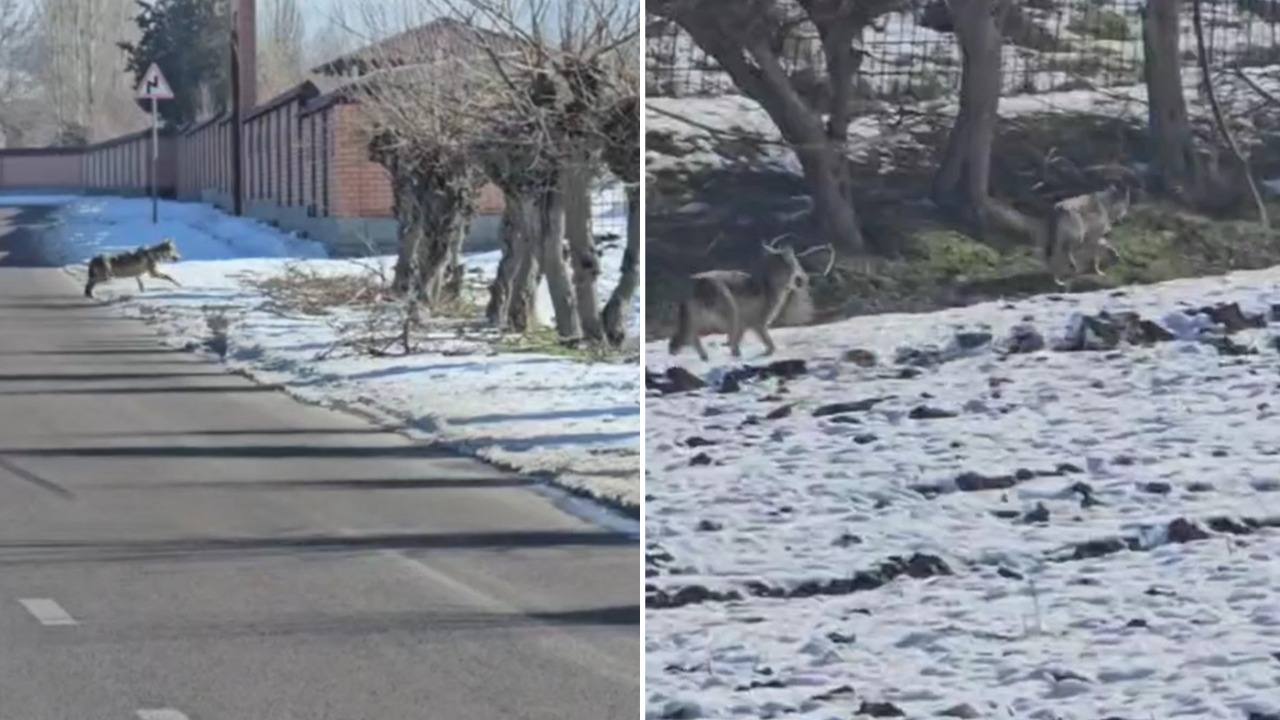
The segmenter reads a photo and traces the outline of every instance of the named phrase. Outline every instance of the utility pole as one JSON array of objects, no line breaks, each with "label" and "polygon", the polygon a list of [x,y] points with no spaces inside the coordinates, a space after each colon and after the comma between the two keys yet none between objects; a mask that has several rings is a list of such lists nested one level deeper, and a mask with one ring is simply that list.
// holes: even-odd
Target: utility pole
[{"label": "utility pole", "polygon": [[233,210],[235,216],[243,216],[242,162],[243,158],[242,145],[242,116],[240,84],[239,37],[238,29],[239,21],[238,13],[233,13],[231,33],[231,101],[232,105],[231,154]]},{"label": "utility pole", "polygon": [[243,163],[243,115],[254,108],[257,102],[256,29],[256,0],[227,0],[237,8],[232,12],[230,37],[232,128],[232,186],[234,215],[244,215],[245,203]]}]

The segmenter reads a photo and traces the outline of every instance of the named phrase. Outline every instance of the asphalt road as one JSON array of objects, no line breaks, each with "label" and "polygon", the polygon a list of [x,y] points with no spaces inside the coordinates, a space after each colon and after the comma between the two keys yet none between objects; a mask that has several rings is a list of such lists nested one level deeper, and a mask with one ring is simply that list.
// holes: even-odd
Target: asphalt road
[{"label": "asphalt road", "polygon": [[352,417],[304,405],[222,370],[218,364],[163,347],[146,326],[86,301],[70,278],[56,268],[39,268],[39,210],[0,211],[0,720],[475,720],[517,718],[604,720],[640,717],[640,563],[637,543],[566,514],[520,479],[468,459],[430,450]]}]

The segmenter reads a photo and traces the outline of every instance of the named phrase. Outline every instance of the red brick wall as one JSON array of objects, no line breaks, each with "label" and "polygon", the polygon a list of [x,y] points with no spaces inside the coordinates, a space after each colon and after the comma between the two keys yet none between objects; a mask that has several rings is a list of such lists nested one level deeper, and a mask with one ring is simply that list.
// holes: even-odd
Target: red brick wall
[{"label": "red brick wall", "polygon": [[380,218],[391,217],[393,213],[393,199],[388,174],[382,166],[369,160],[367,140],[362,129],[362,118],[358,107],[353,105],[334,106],[331,116],[335,142],[332,168],[334,185],[332,214],[337,217],[356,218]]},{"label": "red brick wall", "polygon": [[[368,159],[367,142],[361,129],[362,120],[359,108],[353,105],[341,105],[334,108],[334,127],[336,150],[332,171],[334,184],[333,197],[334,206],[332,214],[339,217],[391,217],[393,213],[393,198],[388,173],[382,166]],[[491,184],[481,189],[476,211],[481,214],[496,214],[502,212],[504,205],[501,192]]]}]

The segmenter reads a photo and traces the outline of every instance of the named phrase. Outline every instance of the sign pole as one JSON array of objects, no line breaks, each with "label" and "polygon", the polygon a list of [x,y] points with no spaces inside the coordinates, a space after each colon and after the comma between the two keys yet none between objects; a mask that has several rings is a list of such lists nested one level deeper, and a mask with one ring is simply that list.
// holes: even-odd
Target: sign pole
[{"label": "sign pole", "polygon": [[152,96],[151,100],[152,120],[152,159],[151,166],[152,216],[153,225],[158,223],[158,107],[158,99]]},{"label": "sign pole", "polygon": [[174,94],[158,65],[153,63],[148,69],[136,90],[135,97],[139,100],[149,100],[152,118],[151,139],[152,151],[151,156],[150,187],[152,202],[152,225],[158,224],[158,187],[159,183],[158,170],[159,149],[158,132],[159,121],[158,110],[158,100],[174,100]]}]

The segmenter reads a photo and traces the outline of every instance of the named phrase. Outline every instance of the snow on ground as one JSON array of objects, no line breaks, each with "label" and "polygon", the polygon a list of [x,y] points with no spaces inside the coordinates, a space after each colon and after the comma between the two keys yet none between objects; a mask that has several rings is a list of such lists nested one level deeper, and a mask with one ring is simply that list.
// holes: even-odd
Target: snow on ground
[{"label": "snow on ground", "polygon": [[[372,267],[390,268],[395,259],[325,260],[323,248],[252,220],[231,217],[203,204],[162,202],[160,226],[151,226],[149,201],[114,198],[76,198],[61,210],[49,235],[59,246],[73,276],[84,278],[83,260],[99,252],[129,249],[173,236],[184,260],[164,268],[183,285],[175,288],[160,280],[145,280],[147,291],[139,293],[132,280],[118,280],[98,287],[96,294],[127,315],[147,319],[172,345],[201,345],[211,336],[207,319],[223,312],[232,322],[226,364],[311,402],[356,407],[406,427],[415,436],[446,443],[521,472],[546,474],[555,484],[635,512],[639,502],[639,377],[635,361],[585,362],[561,356],[494,350],[493,338],[467,339],[450,330],[427,339],[430,351],[405,357],[375,357],[332,351],[344,322],[359,322],[355,312],[323,316],[291,314],[273,307],[252,281],[277,275],[289,268],[334,275],[362,274]],[[610,240],[601,259],[606,271],[598,284],[604,301],[617,281],[624,241]],[[465,258],[474,283],[482,283],[496,271],[498,253],[480,253]],[[603,231],[617,224],[616,207],[599,221]],[[638,297],[633,305],[630,328],[638,336]],[[539,305],[549,315],[549,299],[544,290]],[[9,196],[5,204],[24,204],[27,198]]]},{"label": "snow on ground", "polygon": [[[1244,718],[1280,709],[1280,529],[1208,525],[1210,519],[1280,519],[1277,324],[1232,336],[1259,353],[1231,358],[1191,338],[1109,352],[1037,352],[1005,355],[988,345],[916,374],[894,363],[899,348],[951,347],[958,331],[990,332],[998,346],[1018,324],[1031,323],[1052,343],[1079,313],[1132,309],[1187,337],[1193,326],[1182,310],[1230,301],[1268,315],[1280,300],[1280,268],[1100,293],[991,303],[939,312],[862,317],[827,326],[775,330],[779,354],[765,360],[752,336],[743,345],[748,365],[803,357],[808,371],[794,380],[743,380],[739,392],[717,392],[718,381],[732,366],[721,336],[708,345],[712,362],[702,364],[691,351],[671,359],[663,342],[647,345],[648,372],[680,365],[713,384],[706,390],[648,398],[646,408],[647,577],[646,656],[649,717],[845,718],[890,702],[909,717],[1103,718]],[[1170,522],[1179,517],[1209,531],[1207,540],[1170,543]],[[813,414],[821,405],[879,399],[872,409]],[[873,351],[879,365],[863,368],[845,358],[853,348]],[[956,415],[932,419],[920,407]]]},{"label": "snow on ground", "polygon": [[[646,155],[646,171],[693,173],[713,169],[730,169],[744,162],[739,151],[725,137],[742,137],[761,143],[749,160],[752,168],[802,175],[800,166],[765,110],[755,101],[740,95],[724,95],[712,97],[646,98],[646,133],[664,136],[665,142],[648,144]],[[1082,89],[1016,95],[1002,98],[998,110],[1001,117],[1012,118],[1051,112],[1067,112],[1123,118],[1146,123],[1146,85],[1136,84],[1098,90]],[[899,106],[884,105],[885,112],[856,115],[849,129],[849,155],[860,160],[867,154],[884,159],[883,146],[919,143],[898,115]],[[1222,105],[1243,116],[1256,107],[1257,95],[1236,77],[1219,78],[1218,94]],[[1251,80],[1269,92],[1280,93],[1280,65],[1244,69]],[[953,117],[958,110],[958,100],[941,100],[916,104],[909,109],[926,116]],[[1188,98],[1198,97],[1200,74],[1189,72],[1183,74],[1184,90]],[[1193,119],[1207,119],[1210,111],[1205,103],[1191,103],[1187,108]]]},{"label": "snow on ground", "polygon": [[97,254],[132,250],[142,245],[152,245],[170,236],[178,240],[183,260],[215,260],[276,257],[321,258],[327,255],[320,244],[291,236],[265,224],[228,215],[207,204],[160,201],[157,225],[150,224],[152,204],[150,199],[139,198],[9,195],[0,198],[0,205],[60,205],[53,230],[47,235],[56,243],[50,252],[63,263],[82,263]]}]

